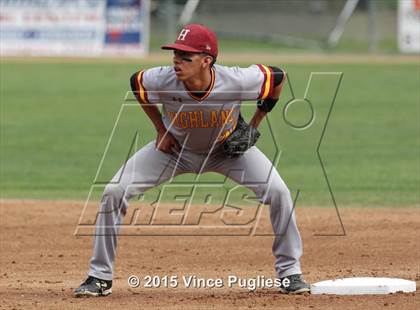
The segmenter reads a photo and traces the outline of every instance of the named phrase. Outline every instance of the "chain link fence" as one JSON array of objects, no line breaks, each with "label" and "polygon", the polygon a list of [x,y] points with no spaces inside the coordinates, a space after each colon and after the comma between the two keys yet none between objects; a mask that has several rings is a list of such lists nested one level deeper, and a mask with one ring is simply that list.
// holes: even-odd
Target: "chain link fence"
[{"label": "chain link fence", "polygon": [[[356,1],[338,0],[200,0],[189,21],[204,24],[215,30],[224,47],[233,51],[272,48],[280,49],[327,50],[350,52],[397,52],[397,0],[362,0]],[[151,32],[152,51],[157,49],[162,43],[173,40],[182,25],[180,18],[188,0],[153,0],[152,5]],[[332,32],[338,25],[340,16],[348,2],[354,2],[356,6],[343,26],[343,32],[336,44],[330,44],[329,40]]]}]

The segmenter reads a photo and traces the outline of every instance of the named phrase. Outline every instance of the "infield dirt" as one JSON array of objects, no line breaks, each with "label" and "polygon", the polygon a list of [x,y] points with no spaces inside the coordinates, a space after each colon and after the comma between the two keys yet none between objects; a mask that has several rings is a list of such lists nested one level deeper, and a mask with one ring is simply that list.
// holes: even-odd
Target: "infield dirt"
[{"label": "infield dirt", "polygon": [[[255,237],[231,236],[227,237],[161,236],[121,236],[119,245],[112,296],[102,298],[78,299],[72,297],[73,291],[85,278],[92,247],[92,236],[75,236],[74,232],[83,208],[83,202],[36,201],[2,200],[1,205],[1,264],[0,287],[1,309],[96,309],[229,309],[399,309],[420,309],[420,291],[414,293],[370,296],[282,295],[273,289],[258,289],[253,292],[238,287],[211,289],[130,288],[126,279],[133,274],[141,278],[147,275],[193,275],[206,278],[226,278],[230,275],[253,279],[258,276],[273,277],[273,258],[271,252],[272,237]],[[346,236],[316,236],[316,230],[337,232],[337,218],[334,210],[323,208],[297,208],[297,220],[301,231],[304,247],[302,266],[306,280],[313,282],[334,278],[360,276],[396,277],[414,280],[420,284],[420,259],[419,234],[420,214],[418,208],[352,208],[339,208]]]}]

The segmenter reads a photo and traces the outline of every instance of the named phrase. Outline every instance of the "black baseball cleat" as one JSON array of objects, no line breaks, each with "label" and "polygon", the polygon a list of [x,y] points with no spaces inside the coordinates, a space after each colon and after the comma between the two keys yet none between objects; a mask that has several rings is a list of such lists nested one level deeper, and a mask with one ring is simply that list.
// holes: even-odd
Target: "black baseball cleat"
[{"label": "black baseball cleat", "polygon": [[286,294],[299,294],[307,292],[310,292],[310,285],[304,281],[304,280],[301,274],[295,274],[282,278],[281,277],[281,282],[283,285],[283,280],[287,278],[287,280],[288,278],[290,283],[287,287],[283,286],[280,287],[280,292]]},{"label": "black baseball cleat", "polygon": [[77,297],[84,297],[84,296],[88,297],[93,296],[93,297],[104,296],[110,295],[112,292],[112,281],[108,281],[89,276],[74,292],[74,296]]}]

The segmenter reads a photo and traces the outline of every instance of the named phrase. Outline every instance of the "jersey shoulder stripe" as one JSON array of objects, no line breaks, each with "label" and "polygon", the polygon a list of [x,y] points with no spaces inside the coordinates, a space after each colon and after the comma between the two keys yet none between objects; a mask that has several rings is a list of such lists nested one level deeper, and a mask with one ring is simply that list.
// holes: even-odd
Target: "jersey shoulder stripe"
[{"label": "jersey shoulder stripe", "polygon": [[173,68],[169,67],[155,67],[147,69],[141,70],[133,74],[130,79],[131,86],[132,90],[139,102],[152,103],[157,103],[159,100],[159,92],[162,90],[167,90],[169,86],[173,85],[173,80],[177,78],[174,73]]},{"label": "jersey shoulder stripe", "polygon": [[142,101],[142,102],[149,103],[147,92],[143,84],[143,80],[144,70],[141,70],[137,75],[137,87],[138,85],[139,96]]},{"label": "jersey shoulder stripe", "polygon": [[272,94],[274,87],[274,75],[272,69],[269,67],[261,64],[257,64],[257,65],[262,72],[264,76],[264,80],[262,84],[260,94],[258,99],[264,100]]},{"label": "jersey shoulder stripe", "polygon": [[130,80],[132,91],[135,96],[140,103],[149,103],[147,92],[143,85],[143,80],[142,82],[144,71],[144,69],[133,74]]}]

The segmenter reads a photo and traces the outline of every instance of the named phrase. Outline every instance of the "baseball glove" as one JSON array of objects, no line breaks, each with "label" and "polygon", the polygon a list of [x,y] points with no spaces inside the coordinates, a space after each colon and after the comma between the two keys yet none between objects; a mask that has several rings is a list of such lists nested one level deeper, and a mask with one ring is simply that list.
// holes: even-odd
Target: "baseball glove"
[{"label": "baseball glove", "polygon": [[252,127],[246,123],[240,113],[239,115],[237,125],[235,129],[227,139],[222,143],[223,149],[223,153],[230,158],[235,157],[242,155],[250,148],[254,146],[260,136],[259,132],[256,128]]}]

